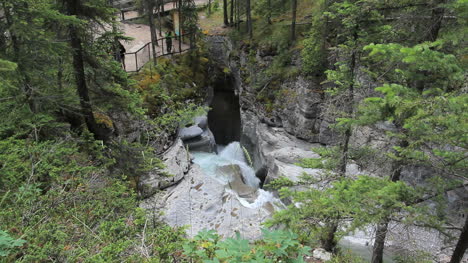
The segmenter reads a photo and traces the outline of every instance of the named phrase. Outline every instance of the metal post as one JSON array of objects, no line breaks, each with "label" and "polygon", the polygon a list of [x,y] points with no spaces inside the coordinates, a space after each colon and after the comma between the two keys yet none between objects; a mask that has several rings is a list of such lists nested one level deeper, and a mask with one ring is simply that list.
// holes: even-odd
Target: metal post
[{"label": "metal post", "polygon": [[178,6],[179,12],[179,24],[178,22],[179,28],[179,53],[181,52],[182,42],[182,11],[181,13],[182,9],[182,0],[178,0],[180,1],[179,4],[179,8]]},{"label": "metal post", "polygon": [[[153,66],[150,62],[150,76],[151,80],[153,76],[152,73],[152,66]],[[151,62],[151,51],[150,49],[148,54],[149,60],[147,61]],[[157,54],[156,55],[157,57]]]},{"label": "metal post", "polygon": [[135,56],[136,68],[136,72],[138,72],[139,71],[138,66],[137,52],[136,54],[135,52]]},{"label": "metal post", "polygon": [[[151,51],[149,48],[148,53],[148,61],[151,61]],[[157,54],[156,52],[156,56],[157,58]],[[148,46],[148,45],[149,44],[145,45]]]}]

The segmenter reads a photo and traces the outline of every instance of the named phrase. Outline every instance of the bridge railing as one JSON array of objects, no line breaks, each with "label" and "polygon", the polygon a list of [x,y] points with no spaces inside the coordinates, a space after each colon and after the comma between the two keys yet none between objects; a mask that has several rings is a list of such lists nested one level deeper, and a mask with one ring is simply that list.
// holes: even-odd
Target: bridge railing
[{"label": "bridge railing", "polygon": [[[132,52],[125,53],[122,63],[126,72],[139,72],[143,67],[147,63],[152,59],[153,55],[153,51],[151,46],[151,42],[149,42],[143,46],[136,51]],[[168,48],[165,36],[157,39],[158,46],[155,46],[156,52],[156,57],[160,57],[165,56],[183,53],[184,52],[190,50],[193,45],[190,43],[182,43],[186,40],[192,39],[191,38],[192,33],[187,33],[180,36],[176,36],[172,38],[172,45]]]}]

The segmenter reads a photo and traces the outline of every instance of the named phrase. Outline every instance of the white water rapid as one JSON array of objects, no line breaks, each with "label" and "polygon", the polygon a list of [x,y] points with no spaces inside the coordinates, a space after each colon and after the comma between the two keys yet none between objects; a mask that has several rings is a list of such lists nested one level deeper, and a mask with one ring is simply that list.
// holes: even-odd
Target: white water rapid
[{"label": "white water rapid", "polygon": [[255,171],[248,164],[243,150],[239,142],[233,142],[226,146],[218,146],[219,154],[202,152],[192,152],[192,156],[194,157],[194,163],[198,164],[207,175],[215,179],[228,188],[237,178],[231,173],[227,173],[220,171],[220,167],[232,165],[237,165],[240,169],[243,183],[252,188],[252,195],[246,198],[243,195],[242,197],[233,189],[227,189],[227,191],[233,193],[242,205],[245,207],[253,209],[261,207],[267,203],[272,203],[276,208],[281,202],[269,192],[259,188],[260,180],[255,175]]}]

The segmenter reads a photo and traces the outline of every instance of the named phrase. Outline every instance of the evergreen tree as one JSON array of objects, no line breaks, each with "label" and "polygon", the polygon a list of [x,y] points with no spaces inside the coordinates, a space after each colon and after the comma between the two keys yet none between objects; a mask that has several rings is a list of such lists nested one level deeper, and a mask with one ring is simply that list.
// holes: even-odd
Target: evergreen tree
[{"label": "evergreen tree", "polygon": [[[446,180],[451,179],[457,180],[457,176],[448,176],[444,171],[451,170],[451,174],[460,176],[466,172],[466,163],[462,160],[467,148],[462,138],[468,130],[467,126],[462,124],[466,118],[466,103],[461,102],[467,98],[461,89],[463,81],[463,71],[453,55],[434,50],[439,45],[436,43],[427,43],[411,47],[406,47],[396,44],[387,44],[371,45],[366,48],[374,62],[379,63],[383,68],[373,66],[373,70],[382,69],[374,74],[392,83],[375,89],[384,94],[383,98],[368,98],[362,110],[361,124],[367,124],[382,120],[390,121],[395,124],[396,131],[390,135],[395,138],[394,153],[389,156],[393,159],[392,175],[388,178],[393,181],[400,180],[401,169],[406,164],[416,163],[436,168],[439,172],[433,176],[443,176]],[[378,225],[376,241],[374,246],[373,263],[382,263],[383,246],[388,225],[392,218],[386,218]],[[389,73],[387,69],[389,65],[397,65]],[[438,158],[444,160],[444,166],[439,166]],[[451,183],[447,183],[445,191],[450,188]],[[444,117],[440,115],[443,111]]]}]

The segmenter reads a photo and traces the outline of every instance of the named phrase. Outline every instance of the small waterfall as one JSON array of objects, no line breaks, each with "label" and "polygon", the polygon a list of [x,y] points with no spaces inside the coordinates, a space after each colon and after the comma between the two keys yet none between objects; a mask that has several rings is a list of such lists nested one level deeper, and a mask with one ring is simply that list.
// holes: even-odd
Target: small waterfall
[{"label": "small waterfall", "polygon": [[210,176],[216,179],[223,184],[227,185],[235,179],[231,177],[219,172],[218,168],[227,165],[237,165],[240,169],[242,175],[242,179],[245,184],[255,189],[257,193],[255,200],[248,200],[238,196],[239,201],[246,207],[253,208],[261,207],[263,205],[268,202],[279,202],[273,196],[272,194],[259,188],[260,180],[256,177],[255,172],[252,167],[247,164],[245,156],[241,146],[239,142],[233,142],[226,146],[218,146],[219,154],[200,152],[191,152],[194,157],[194,162],[200,166],[208,176]]},{"label": "small waterfall", "polygon": [[216,168],[221,166],[226,165],[234,164],[239,166],[241,170],[243,179],[246,184],[257,189],[259,188],[260,181],[255,175],[255,171],[246,163],[246,159],[243,151],[241,147],[239,142],[233,142],[224,148],[220,146],[221,150],[218,155],[212,153],[194,152],[191,154],[195,157],[194,162],[201,166],[202,168],[208,175],[213,177],[224,184],[229,183],[232,179],[225,176],[216,172]]},{"label": "small waterfall", "polygon": [[240,162],[246,163],[246,162],[243,150],[242,149],[239,142],[232,142],[221,150],[219,154],[219,156],[223,158],[232,160],[236,160]]}]

